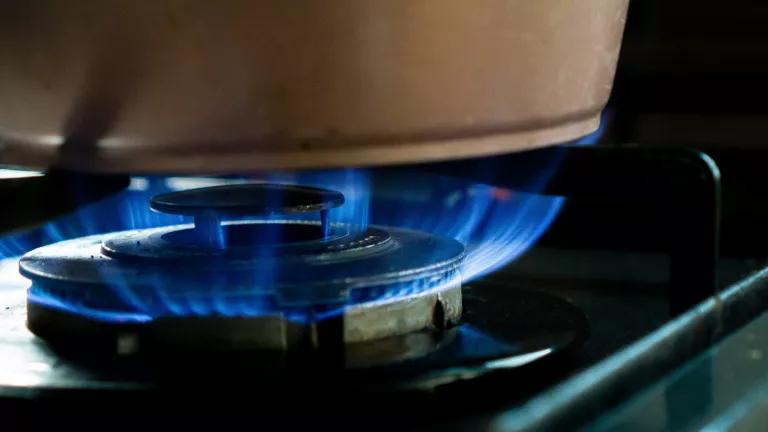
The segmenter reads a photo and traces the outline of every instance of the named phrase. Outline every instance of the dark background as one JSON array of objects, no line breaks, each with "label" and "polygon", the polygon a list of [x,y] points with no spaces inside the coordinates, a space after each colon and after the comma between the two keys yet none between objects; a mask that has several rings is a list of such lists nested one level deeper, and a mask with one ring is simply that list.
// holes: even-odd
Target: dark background
[{"label": "dark background", "polygon": [[[632,146],[698,149],[713,157],[721,170],[723,199],[721,251],[724,256],[768,256],[768,192],[768,104],[768,2],[760,0],[739,0],[723,2],[687,0],[636,0],[631,2],[614,88],[605,119],[607,129],[598,146]],[[663,249],[666,239],[674,233],[675,227],[665,223],[669,219],[662,209],[633,205],[630,196],[626,202],[593,203],[570,199],[560,216],[542,241],[544,245],[650,250]],[[587,233],[577,228],[587,222],[599,228]]]}]

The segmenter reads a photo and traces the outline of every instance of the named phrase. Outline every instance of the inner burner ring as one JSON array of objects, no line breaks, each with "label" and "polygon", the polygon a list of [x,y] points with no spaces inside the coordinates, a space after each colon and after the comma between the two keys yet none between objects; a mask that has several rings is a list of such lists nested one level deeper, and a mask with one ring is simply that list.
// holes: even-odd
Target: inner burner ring
[{"label": "inner burner ring", "polygon": [[[280,245],[302,243],[327,242],[333,237],[326,238],[320,225],[316,224],[302,223],[248,223],[246,224],[224,224],[221,228],[224,239],[224,248],[250,248],[273,247]],[[197,230],[190,228],[167,232],[162,235],[163,240],[179,245],[195,247],[206,246],[200,242],[200,237]]]},{"label": "inner burner ring", "polygon": [[390,233],[377,227],[370,227],[360,232],[345,224],[333,224],[329,234],[325,237],[321,223],[314,221],[250,220],[223,223],[222,228],[226,244],[226,248],[211,248],[205,243],[200,242],[195,228],[190,225],[175,226],[133,231],[119,237],[114,237],[104,241],[101,248],[103,254],[112,258],[121,259],[163,260],[174,259],[186,260],[198,258],[203,259],[225,258],[234,259],[268,256],[312,256],[344,252],[358,255],[382,251],[392,247]]}]

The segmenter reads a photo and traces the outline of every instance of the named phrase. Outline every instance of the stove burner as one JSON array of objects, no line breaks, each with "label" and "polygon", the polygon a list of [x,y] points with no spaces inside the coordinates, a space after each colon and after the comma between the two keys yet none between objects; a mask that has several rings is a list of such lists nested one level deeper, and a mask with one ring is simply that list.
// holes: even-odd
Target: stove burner
[{"label": "stove burner", "polygon": [[253,184],[208,188],[158,196],[151,201],[152,209],[195,216],[195,224],[104,234],[61,242],[34,250],[23,257],[19,265],[22,274],[34,281],[28,293],[28,327],[35,333],[51,340],[89,335],[118,342],[126,334],[137,340],[169,342],[209,349],[256,349],[283,350],[317,348],[374,340],[430,328],[444,329],[456,323],[461,315],[461,283],[460,270],[464,249],[456,240],[404,229],[372,226],[362,231],[345,224],[329,222],[326,212],[320,221],[255,219],[221,222],[223,216],[263,215],[327,210],[344,202],[341,193],[319,189],[269,184]]}]

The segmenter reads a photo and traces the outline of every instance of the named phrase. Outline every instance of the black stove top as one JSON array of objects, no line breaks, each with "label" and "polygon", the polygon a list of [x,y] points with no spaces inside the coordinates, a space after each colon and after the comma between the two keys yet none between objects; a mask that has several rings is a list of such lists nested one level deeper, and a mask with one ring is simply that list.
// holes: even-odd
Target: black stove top
[{"label": "black stove top", "polygon": [[[2,331],[0,389],[4,401],[25,419],[31,411],[69,409],[86,403],[105,415],[116,415],[128,404],[141,412],[134,420],[155,415],[184,416],[190,421],[247,407],[245,412],[265,419],[342,426],[346,418],[369,420],[384,408],[389,414],[375,426],[452,427],[476,426],[509,429],[535,429],[587,423],[671,371],[760,313],[767,298],[762,276],[748,276],[762,267],[763,258],[753,253],[718,255],[721,200],[719,170],[707,155],[693,151],[643,148],[577,147],[554,148],[505,157],[387,169],[373,172],[374,191],[391,183],[388,179],[414,172],[456,177],[531,192],[523,174],[544,160],[559,160],[559,168],[538,193],[560,195],[563,209],[545,235],[524,254],[502,268],[463,285],[463,317],[460,326],[429,328],[353,347],[295,354],[226,353],[164,347],[134,356],[136,338],[114,336],[106,346],[76,343],[84,328],[64,329],[73,337],[58,344],[54,336],[46,344],[26,329],[26,282],[17,272],[18,258],[6,258],[1,264],[0,323]],[[311,413],[308,418],[285,419],[286,410]],[[15,237],[29,241],[46,232]]]}]

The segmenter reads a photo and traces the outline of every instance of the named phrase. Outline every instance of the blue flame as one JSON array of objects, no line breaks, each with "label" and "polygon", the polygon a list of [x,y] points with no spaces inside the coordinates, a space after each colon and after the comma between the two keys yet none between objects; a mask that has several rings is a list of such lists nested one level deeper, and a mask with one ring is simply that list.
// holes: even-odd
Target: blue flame
[{"label": "blue flame", "polygon": [[[508,189],[451,178],[435,176],[394,178],[384,180],[383,190],[373,202],[373,223],[410,228],[456,239],[466,246],[466,255],[461,276],[465,282],[472,280],[496,270],[512,261],[528,250],[547,229],[561,208],[565,198],[514,192]],[[534,181],[542,187],[551,172],[546,170]]]},{"label": "blue flame", "polygon": [[[17,256],[39,246],[77,237],[117,231],[190,223],[190,218],[153,212],[147,204],[152,196],[170,191],[230,183],[261,181],[299,184],[337,190],[345,195],[345,204],[330,211],[330,222],[345,224],[355,230],[363,230],[370,224],[414,229],[456,239],[466,246],[466,255],[460,277],[466,282],[490,273],[510,263],[528,250],[548,228],[561,209],[565,198],[517,192],[507,189],[460,179],[417,173],[407,176],[397,176],[361,169],[291,172],[275,172],[257,176],[220,178],[168,177],[152,176],[134,177],[129,188],[121,193],[54,221],[38,229],[6,237],[0,241],[0,254],[5,257]],[[163,310],[172,315],[249,314],[257,313],[264,305],[246,303],[241,305],[223,304],[216,300],[199,302],[192,299],[183,304],[171,300],[166,287],[158,286],[153,296]],[[540,167],[537,177],[528,179],[529,185],[526,190],[541,190],[559,165],[558,152],[553,152],[553,159]],[[141,310],[143,301],[135,296],[127,281],[110,279],[115,296]],[[77,305],[67,304],[56,298],[45,298],[44,293],[37,292],[35,301],[63,309],[81,312],[98,319],[99,310],[79,310]],[[397,286],[394,291],[381,293],[379,298],[383,299],[413,291],[413,287]],[[591,144],[602,134],[602,130],[582,140],[580,144]]]}]

